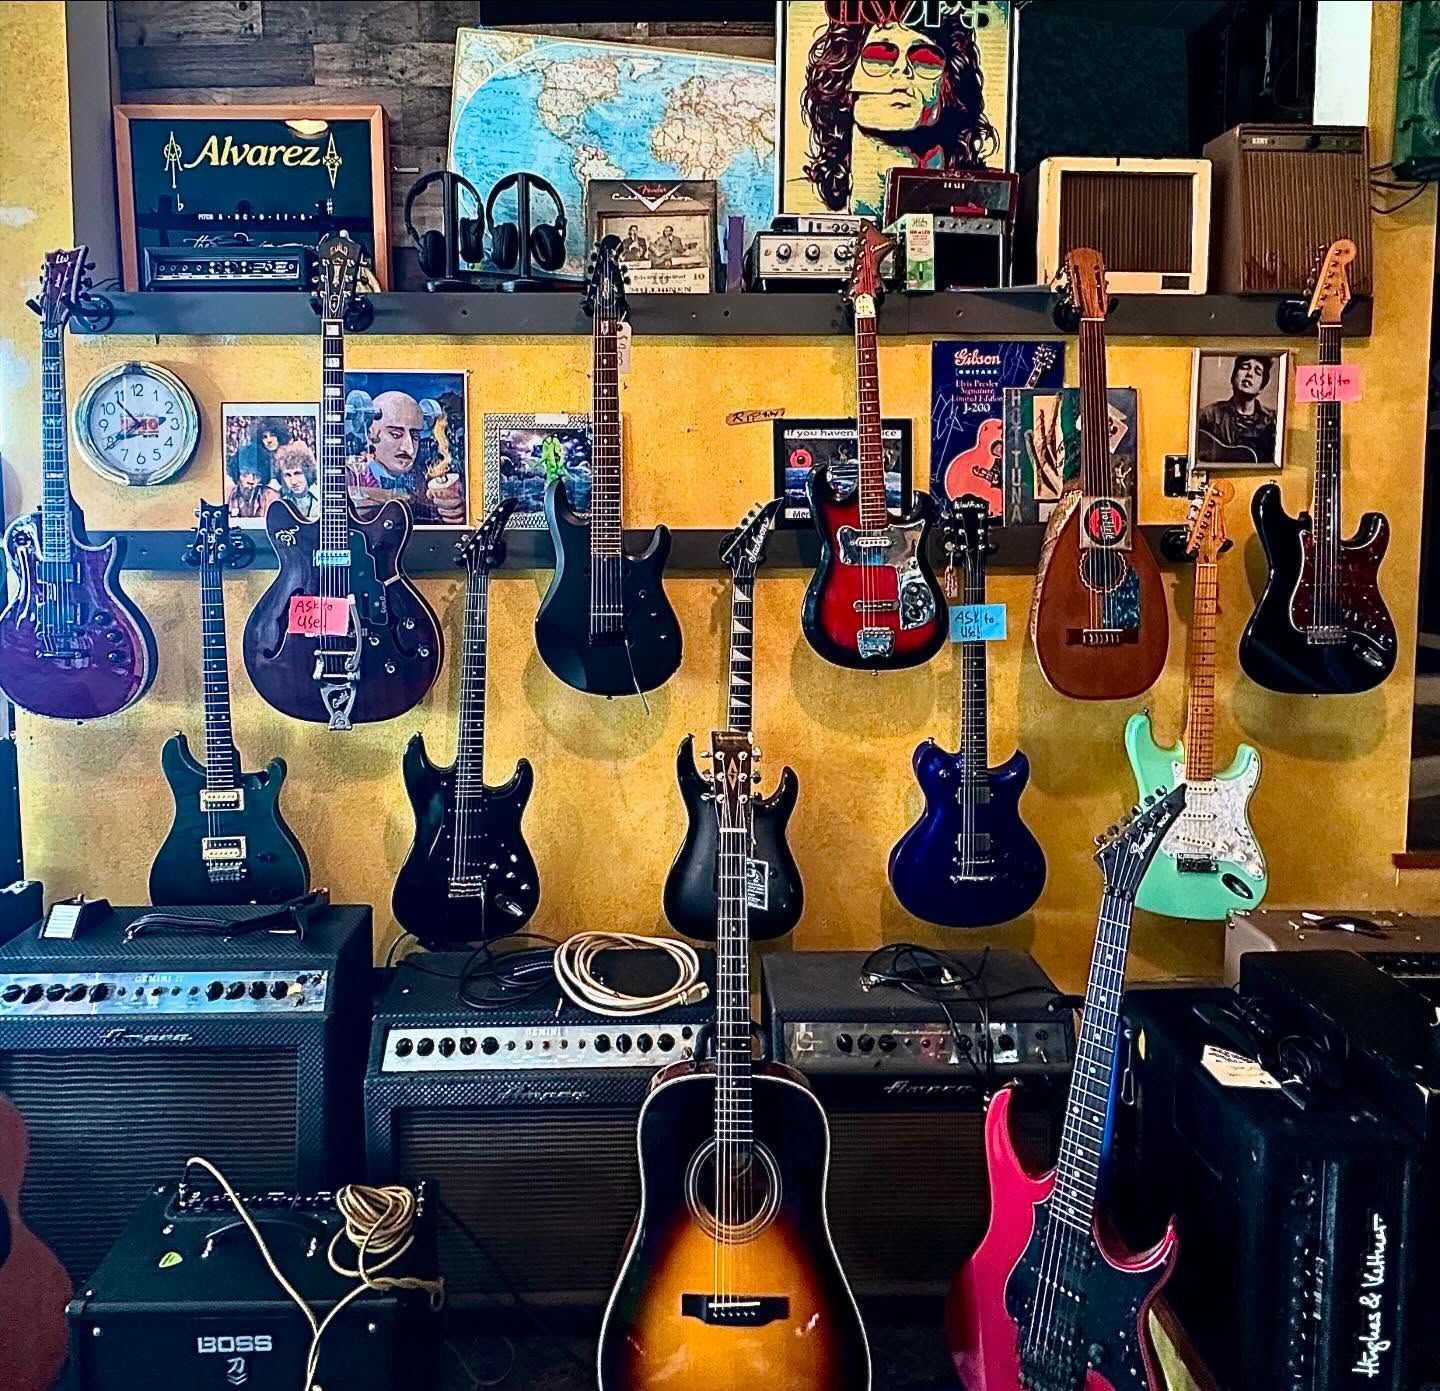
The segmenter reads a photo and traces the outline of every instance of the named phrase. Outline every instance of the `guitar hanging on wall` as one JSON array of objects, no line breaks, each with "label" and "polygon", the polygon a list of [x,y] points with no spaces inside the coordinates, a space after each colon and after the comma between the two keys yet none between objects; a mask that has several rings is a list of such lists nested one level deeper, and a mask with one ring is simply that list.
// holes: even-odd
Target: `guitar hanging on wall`
[{"label": "guitar hanging on wall", "polygon": [[[1311,510],[1292,518],[1285,512],[1278,485],[1267,482],[1255,492],[1251,508],[1268,566],[1267,582],[1240,643],[1240,666],[1251,680],[1272,691],[1289,694],[1354,694],[1374,689],[1392,673],[1397,659],[1397,632],[1378,585],[1378,572],[1389,544],[1389,522],[1381,512],[1366,512],[1352,538],[1343,541],[1341,415],[1338,399],[1316,402],[1316,452]],[[1330,245],[1317,270],[1308,310],[1317,323],[1320,364],[1337,367],[1342,361],[1341,318],[1351,296],[1348,269],[1356,254],[1354,242],[1344,239]]]},{"label": "guitar hanging on wall", "polygon": [[1218,774],[1214,769],[1215,665],[1219,583],[1218,558],[1227,544],[1224,513],[1235,492],[1229,481],[1211,482],[1196,504],[1187,533],[1187,552],[1195,557],[1193,614],[1190,627],[1187,672],[1188,712],[1183,741],[1164,751],[1154,743],[1149,714],[1137,713],[1127,722],[1124,744],[1141,793],[1156,787],[1187,786],[1186,808],[1165,837],[1137,892],[1136,903],[1145,910],[1178,918],[1223,919],[1230,911],[1256,907],[1267,893],[1267,873],[1264,858],[1248,820],[1248,806],[1261,773],[1260,755],[1251,745],[1241,744],[1228,768]]},{"label": "guitar hanging on wall", "polygon": [[[696,769],[692,735],[684,736],[677,755],[677,776],[687,815],[687,833],[665,882],[663,901],[667,919],[676,930],[699,940],[714,940],[717,929],[717,825],[711,801],[712,783]],[[803,885],[785,836],[798,797],[798,779],[791,768],[783,769],[777,790],[769,798],[754,797],[750,804],[753,838],[746,862],[750,936],[755,940],[771,940],[792,930],[803,911]],[[781,502],[777,500],[754,508],[721,546],[721,560],[732,573],[729,681],[727,729],[751,735],[754,695],[754,582]]]},{"label": "guitar hanging on wall", "polygon": [[409,508],[401,499],[389,499],[370,520],[362,521],[351,504],[346,487],[344,321],[354,299],[364,251],[344,233],[326,237],[319,246],[319,305],[322,328],[321,505],[318,521],[304,522],[285,499],[277,499],[266,509],[265,526],[279,561],[279,574],[248,617],[243,640],[244,664],[257,691],[272,707],[295,719],[327,723],[330,730],[349,730],[354,724],[390,720],[414,707],[432,687],[442,662],[443,639],[433,610],[402,571],[412,523]]},{"label": "guitar hanging on wall", "polygon": [[[1043,850],[1020,816],[1019,801],[1029,781],[1029,761],[1019,749],[998,768],[989,768],[987,643],[983,641],[960,642],[961,708],[959,748],[952,755],[928,739],[916,748],[912,765],[926,801],[924,812],[891,851],[889,881],[901,905],[918,918],[947,926],[978,927],[1008,922],[1029,910],[1038,899],[1047,877]],[[986,603],[986,566],[991,551],[989,502],[980,496],[967,495],[946,506],[947,545],[959,556],[963,580],[963,603],[972,608]]]},{"label": "guitar hanging on wall", "polygon": [[844,496],[837,495],[826,466],[815,467],[807,480],[807,494],[820,541],[820,559],[804,600],[802,628],[817,654],[838,665],[860,669],[893,670],[919,665],[934,656],[947,639],[947,608],[925,552],[934,508],[929,493],[913,492],[907,510],[894,517],[888,509],[881,421],[876,323],[878,295],[882,287],[880,265],[895,243],[867,221],[862,227],[847,295],[853,308],[856,356],[858,487]]},{"label": "guitar hanging on wall", "polygon": [[456,761],[446,769],[430,762],[422,734],[413,734],[403,757],[403,777],[416,822],[413,844],[397,878],[392,897],[393,914],[404,929],[432,951],[487,940],[517,931],[530,919],[539,903],[539,876],[520,825],[535,782],[532,765],[522,757],[509,781],[497,788],[486,785],[484,759],[489,584],[491,571],[504,563],[504,528],[517,501],[505,498],[456,549],[466,570],[465,621]]},{"label": "guitar hanging on wall", "polygon": [[38,299],[28,302],[41,318],[42,368],[42,496],[38,511],[15,519],[6,532],[5,545],[14,580],[12,597],[0,619],[0,689],[16,705],[36,715],[73,720],[101,718],[128,708],[148,690],[155,676],[157,660],[154,636],[147,622],[119,585],[125,542],[117,536],[98,546],[89,545],[83,514],[70,493],[63,333],[89,283],[86,273],[87,247],[46,254]]},{"label": "guitar hanging on wall", "polygon": [[1080,485],[1066,490],[1047,523],[1031,614],[1031,632],[1042,674],[1055,690],[1075,699],[1119,699],[1137,696],[1153,685],[1162,671],[1168,648],[1168,612],[1159,569],[1146,541],[1136,535],[1132,510],[1135,480],[1119,479],[1109,444],[1105,330],[1108,301],[1103,260],[1094,250],[1076,249],[1065,256],[1069,298],[1079,313],[1080,413],[1082,468]]},{"label": "guitar hanging on wall", "polygon": [[538,654],[552,673],[578,691],[609,697],[644,693],[663,684],[678,669],[682,654],[681,631],[662,584],[671,544],[669,529],[658,524],[645,551],[634,558],[624,553],[622,523],[622,435],[618,388],[619,337],[628,312],[619,238],[606,235],[597,246],[586,291],[585,305],[592,318],[592,474],[589,519],[574,512],[564,480],[557,477],[546,489],[545,512],[555,551],[555,571],[534,625]]},{"label": "guitar hanging on wall", "polygon": [[233,739],[224,602],[223,572],[225,567],[242,568],[252,560],[255,548],[247,535],[230,532],[227,507],[200,502],[196,535],[183,554],[184,563],[198,568],[201,587],[201,629],[206,761],[203,767],[194,759],[184,735],[177,732],[162,748],[161,766],[175,799],[175,821],[150,870],[149,891],[152,904],[232,904],[282,902],[305,894],[309,885],[309,869],[302,847],[284,820],[278,804],[287,769],[284,759],[275,758],[260,772],[243,772]]}]

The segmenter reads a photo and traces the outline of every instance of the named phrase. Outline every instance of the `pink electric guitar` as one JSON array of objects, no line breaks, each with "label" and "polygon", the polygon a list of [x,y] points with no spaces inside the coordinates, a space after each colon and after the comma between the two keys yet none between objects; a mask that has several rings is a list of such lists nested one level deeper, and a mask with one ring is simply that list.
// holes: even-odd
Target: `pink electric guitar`
[{"label": "pink electric guitar", "polygon": [[985,1134],[992,1204],[990,1226],[979,1248],[954,1281],[946,1310],[946,1336],[956,1371],[968,1391],[1163,1391],[1146,1324],[1148,1313],[1174,1266],[1178,1241],[1173,1223],[1153,1250],[1137,1255],[1124,1251],[1097,1223],[1096,1198],[1109,1130],[1111,1087],[1134,893],[1166,833],[1184,808],[1184,784],[1162,796],[1153,797],[1122,826],[1100,839],[1096,858],[1106,881],[1056,1170],[1040,1178],[1027,1174],[1016,1154],[1008,1122],[1012,1092],[1000,1091],[989,1106]]}]

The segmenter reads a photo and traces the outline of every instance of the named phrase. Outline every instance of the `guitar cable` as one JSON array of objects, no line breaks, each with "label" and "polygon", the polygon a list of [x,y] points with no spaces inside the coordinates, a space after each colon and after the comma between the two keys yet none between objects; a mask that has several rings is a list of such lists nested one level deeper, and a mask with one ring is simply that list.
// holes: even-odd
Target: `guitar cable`
[{"label": "guitar cable", "polygon": [[[611,1018],[637,1017],[705,1000],[710,988],[701,978],[700,956],[692,945],[677,939],[607,931],[592,931],[575,934],[557,946],[554,955],[554,976],[564,996],[585,1011]],[[636,951],[657,951],[668,957],[676,969],[676,980],[666,990],[641,996],[622,992],[606,984],[596,971],[599,955],[613,950]]]}]

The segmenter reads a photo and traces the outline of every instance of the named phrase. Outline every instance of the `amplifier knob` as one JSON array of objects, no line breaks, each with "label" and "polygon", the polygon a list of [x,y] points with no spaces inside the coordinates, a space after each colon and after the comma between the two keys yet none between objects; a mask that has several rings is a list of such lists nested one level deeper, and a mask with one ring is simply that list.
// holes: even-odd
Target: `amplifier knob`
[{"label": "amplifier knob", "polygon": [[249,988],[250,997],[256,1000],[261,1000],[267,997],[268,991],[267,985],[262,981],[256,981],[251,984]]},{"label": "amplifier knob", "polygon": [[626,1034],[616,1035],[615,1044],[617,1051],[623,1054],[627,1054],[630,1050],[632,1045],[630,1037]]},{"label": "amplifier knob", "polygon": [[246,987],[244,983],[236,981],[230,984],[226,987],[225,996],[228,1000],[237,1000],[243,998],[246,992]]},{"label": "amplifier knob", "polygon": [[68,1002],[79,1002],[86,998],[88,992],[87,987],[83,984],[78,984],[71,987],[67,993],[66,998]]},{"label": "amplifier knob", "polygon": [[439,1053],[446,1058],[453,1056],[456,1050],[456,1043],[454,1039],[448,1036],[441,1039],[438,1046]]},{"label": "amplifier knob", "polygon": [[1001,1052],[1012,1052],[1016,1050],[1016,1044],[1014,1039],[1008,1034],[1000,1034],[998,1041],[998,1047]]},{"label": "amplifier knob", "polygon": [[211,1001],[219,1000],[224,994],[224,987],[222,983],[218,981],[211,981],[206,988],[206,998]]},{"label": "amplifier knob", "polygon": [[285,998],[289,991],[289,986],[287,982],[283,981],[274,981],[270,987],[270,995],[277,1000]]},{"label": "amplifier knob", "polygon": [[401,1037],[395,1042],[394,1052],[397,1057],[408,1057],[413,1050],[413,1045],[411,1040],[407,1037]]},{"label": "amplifier knob", "polygon": [[641,1032],[636,1039],[636,1047],[643,1052],[649,1052],[653,1046],[653,1041],[650,1035]]},{"label": "amplifier knob", "polygon": [[462,1055],[467,1056],[471,1056],[475,1054],[478,1047],[477,1040],[472,1036],[466,1035],[461,1038],[459,1044],[459,1048]]},{"label": "amplifier knob", "polygon": [[970,1053],[972,1046],[972,1040],[968,1034],[960,1033],[955,1041],[958,1051],[963,1054]]},{"label": "amplifier knob", "polygon": [[17,984],[11,984],[4,989],[0,994],[0,999],[7,1003],[13,1003],[20,999],[24,992],[23,987]]},{"label": "amplifier knob", "polygon": [[874,1050],[876,1041],[874,1037],[869,1035],[862,1035],[858,1040],[858,1047],[861,1052],[868,1054]]},{"label": "amplifier knob", "polygon": [[90,990],[90,1000],[94,1003],[102,1002],[108,998],[110,994],[110,986],[104,983],[98,983]]},{"label": "amplifier knob", "polygon": [[898,1044],[896,1039],[893,1035],[887,1034],[881,1036],[878,1041],[879,1047],[882,1052],[889,1053],[894,1052]]},{"label": "amplifier knob", "polygon": [[416,1052],[418,1056],[426,1057],[431,1055],[434,1051],[434,1041],[430,1038],[426,1037],[419,1040],[416,1046]]},{"label": "amplifier knob", "polygon": [[806,260],[812,263],[819,262],[821,255],[821,248],[818,243],[808,243],[805,249],[805,256]]},{"label": "amplifier knob", "polygon": [[852,1052],[854,1044],[853,1038],[847,1033],[842,1032],[836,1035],[835,1040],[835,1045],[840,1052],[848,1054]]},{"label": "amplifier knob", "polygon": [[57,983],[49,986],[45,991],[45,998],[53,1002],[61,1000],[66,995],[66,987]]},{"label": "amplifier knob", "polygon": [[481,1049],[487,1056],[496,1054],[499,1049],[499,1043],[497,1039],[492,1036],[486,1036],[481,1042]]},{"label": "amplifier knob", "polygon": [[26,1004],[32,1004],[37,1002],[43,998],[45,992],[42,986],[36,984],[30,986],[25,993],[24,999]]},{"label": "amplifier knob", "polygon": [[843,242],[836,247],[834,253],[837,260],[843,263],[851,259],[853,252],[851,244],[847,242]]},{"label": "amplifier knob", "polygon": [[609,1052],[611,1046],[611,1042],[608,1035],[602,1033],[596,1036],[593,1043],[594,1052],[604,1054]]},{"label": "amplifier knob", "polygon": [[791,259],[793,252],[791,245],[787,242],[781,242],[775,249],[776,259],[781,262],[787,262]]},{"label": "amplifier knob", "polygon": [[675,1040],[674,1036],[668,1033],[662,1033],[658,1039],[658,1046],[662,1051],[669,1052],[675,1047]]}]

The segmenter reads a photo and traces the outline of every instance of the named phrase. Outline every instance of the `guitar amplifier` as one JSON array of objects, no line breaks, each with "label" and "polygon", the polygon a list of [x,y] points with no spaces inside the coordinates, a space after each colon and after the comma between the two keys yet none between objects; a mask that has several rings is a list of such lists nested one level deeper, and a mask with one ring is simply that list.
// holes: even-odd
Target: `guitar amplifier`
[{"label": "guitar amplifier", "polygon": [[1207,159],[1162,159],[1063,157],[1046,159],[1020,182],[1019,215],[1024,232],[1016,238],[1014,283],[1051,283],[1063,268],[1067,252],[1090,247],[1103,255],[1109,292],[1203,294],[1207,291],[1210,252],[1211,166]]},{"label": "guitar amplifier", "polygon": [[327,1187],[356,1178],[359,1161],[359,1102],[370,995],[371,911],[356,906],[327,908],[312,915],[304,937],[262,933],[231,938],[162,931],[125,940],[127,925],[149,909],[118,908],[71,940],[42,939],[34,927],[0,948],[0,1091],[11,1098],[28,1124],[32,1145],[21,1200],[27,1223],[54,1251],[78,1285],[91,1273],[139,1202],[197,1152],[211,1158],[243,1189]]},{"label": "guitar amplifier", "polygon": [[1420,991],[1435,991],[1440,1005],[1440,917],[1371,909],[1336,913],[1297,909],[1256,909],[1228,916],[1225,937],[1225,982],[1233,987],[1241,980],[1243,956],[1253,952],[1296,951],[1353,951],[1370,960],[1387,973],[1407,979]]},{"label": "guitar amplifier", "polygon": [[1213,289],[1219,293],[1305,295],[1319,255],[1338,238],[1350,238],[1358,252],[1350,268],[1351,289],[1357,296],[1373,293],[1368,131],[1364,127],[1245,124],[1209,141],[1203,152],[1214,164],[1215,210],[1212,256],[1214,264]]},{"label": "guitar amplifier", "polygon": [[[714,1018],[714,998],[644,1017],[611,1020],[565,1003],[554,985],[521,1004],[479,1011],[462,1004],[457,991],[467,954],[423,953],[403,961],[376,1012],[364,1089],[367,1160],[372,1183],[432,1179],[439,1203],[439,1262],[453,1308],[509,1308],[518,1292],[529,1304],[600,1308],[609,1294],[640,1200],[636,1129],[639,1112],[657,1069],[692,1056],[701,1032]],[[608,981],[621,990],[648,993],[666,988],[674,972],[643,954],[606,952],[599,961]],[[714,980],[713,953],[705,952],[701,961],[707,983]]]},{"label": "guitar amplifier", "polygon": [[[1165,1296],[1219,1384],[1231,1391],[1411,1391],[1412,1292],[1419,1235],[1421,1146],[1418,1138],[1333,1057],[1336,1073],[1320,1068],[1302,1106],[1271,1074],[1233,1059],[1238,1039],[1214,1022],[1237,1002],[1231,991],[1160,988],[1128,991],[1123,1005],[1125,1044],[1113,1195],[1122,1229],[1152,1233],[1172,1212],[1178,1220],[1182,1248]],[[1290,1089],[1304,1037],[1292,1033],[1274,1041]],[[1229,1056],[1206,1056],[1206,1045],[1231,1050]],[[1329,1058],[1316,1035],[1316,1054]]]},{"label": "guitar amplifier", "polygon": [[804,1074],[827,1112],[832,1144],[828,1200],[832,1237],[856,1295],[870,1298],[943,1296],[955,1272],[977,1246],[990,1217],[983,1137],[985,1101],[997,1087],[1014,1081],[1019,1087],[1016,1142],[1035,1170],[1054,1164],[1074,1043],[1072,1013],[1050,1008],[1059,997],[1055,987],[1029,955],[1011,950],[953,954],[978,974],[984,987],[963,1003],[931,1004],[891,985],[862,986],[863,952],[800,952],[767,954],[762,964],[762,1021],[774,1057]]}]

